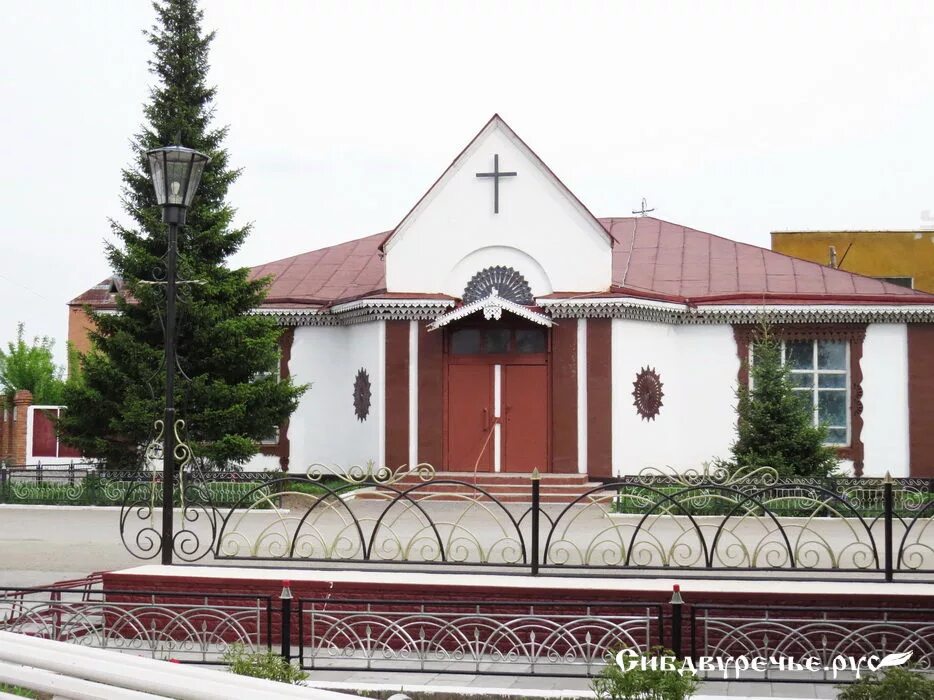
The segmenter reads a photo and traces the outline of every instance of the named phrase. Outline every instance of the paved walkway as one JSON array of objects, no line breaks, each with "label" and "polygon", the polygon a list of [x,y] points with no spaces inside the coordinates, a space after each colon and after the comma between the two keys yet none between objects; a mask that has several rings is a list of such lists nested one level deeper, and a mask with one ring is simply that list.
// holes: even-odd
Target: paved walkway
[{"label": "paved walkway", "polygon": [[40,586],[67,579],[83,578],[91,572],[118,569],[142,563],[126,551],[119,537],[119,508],[0,505],[0,587],[25,586]]}]

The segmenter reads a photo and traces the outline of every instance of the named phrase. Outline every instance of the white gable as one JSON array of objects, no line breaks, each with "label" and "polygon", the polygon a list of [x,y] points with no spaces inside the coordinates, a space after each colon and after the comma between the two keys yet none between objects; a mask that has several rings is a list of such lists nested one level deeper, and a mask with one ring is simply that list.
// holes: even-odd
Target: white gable
[{"label": "white gable", "polygon": [[[535,297],[555,292],[583,292],[606,291],[611,285],[611,238],[597,221],[499,117],[494,117],[401,223],[386,244],[386,283],[388,292],[444,293],[460,297],[468,280],[480,270],[497,265],[515,268],[526,278]],[[492,172],[497,153],[500,172],[517,172],[516,176],[499,179],[499,213],[494,212],[494,178],[478,178],[475,174]]]}]

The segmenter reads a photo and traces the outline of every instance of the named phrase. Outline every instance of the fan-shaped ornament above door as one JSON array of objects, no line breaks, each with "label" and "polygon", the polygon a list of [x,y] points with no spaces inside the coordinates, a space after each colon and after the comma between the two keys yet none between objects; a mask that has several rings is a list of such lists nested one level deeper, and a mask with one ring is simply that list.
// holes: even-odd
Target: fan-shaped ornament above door
[{"label": "fan-shaped ornament above door", "polygon": [[534,301],[529,284],[521,274],[512,268],[503,266],[494,266],[483,269],[473,276],[466,286],[463,295],[463,303],[467,304],[488,297],[495,287],[498,296],[521,305],[532,305]]}]

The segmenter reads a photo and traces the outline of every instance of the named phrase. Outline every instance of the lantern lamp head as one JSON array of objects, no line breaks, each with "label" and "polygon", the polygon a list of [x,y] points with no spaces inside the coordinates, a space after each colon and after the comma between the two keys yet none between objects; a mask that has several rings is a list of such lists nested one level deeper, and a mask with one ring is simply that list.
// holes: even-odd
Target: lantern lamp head
[{"label": "lantern lamp head", "polygon": [[208,156],[192,149],[177,144],[151,150],[147,152],[150,165],[151,175],[156,194],[157,202],[163,209],[163,221],[176,223],[184,223],[186,210],[192,202],[199,185],[205,166],[211,160]]}]

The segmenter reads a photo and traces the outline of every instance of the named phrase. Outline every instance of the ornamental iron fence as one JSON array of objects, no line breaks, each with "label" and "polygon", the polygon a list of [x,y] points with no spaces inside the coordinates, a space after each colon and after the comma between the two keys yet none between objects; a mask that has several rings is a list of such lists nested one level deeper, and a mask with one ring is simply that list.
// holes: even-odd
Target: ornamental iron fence
[{"label": "ornamental iron fence", "polygon": [[[181,507],[175,532],[176,555],[184,560],[284,561],[430,567],[489,567],[512,572],[538,574],[600,574],[677,571],[691,575],[844,577],[893,579],[897,577],[919,579],[934,572],[934,480],[847,478],[783,481],[770,469],[735,474],[719,469],[677,474],[650,470],[590,487],[562,504],[543,503],[541,481],[534,473],[524,494],[513,486],[507,496],[496,494],[475,480],[439,478],[429,464],[412,469],[376,469],[371,465],[343,470],[314,465],[303,475],[269,475],[265,480],[245,485],[238,501],[222,506],[215,502],[210,482],[188,474],[176,488]],[[161,545],[155,514],[160,488],[140,481],[127,491],[121,515],[121,533],[128,548],[142,558],[156,557]]]},{"label": "ornamental iron fence", "polygon": [[271,650],[273,610],[272,597],[250,595],[107,590],[85,587],[70,589],[54,588],[0,589],[0,631],[12,632],[104,649],[122,651],[158,659],[173,659],[188,663],[220,663],[231,644],[238,644],[251,651]]},{"label": "ornamental iron fence", "polygon": [[358,600],[299,599],[299,660],[303,669],[322,670],[473,674],[482,675],[595,676],[607,664],[607,653],[622,647],[645,652],[665,643],[663,606],[656,603],[556,602],[494,602],[485,601],[425,602],[398,600],[363,602]]},{"label": "ornamental iron fence", "polygon": [[[288,587],[279,596],[145,590],[112,590],[82,584],[69,588],[0,589],[0,630],[183,663],[222,665],[226,651],[236,643],[250,652],[274,650],[308,670],[526,676],[593,677],[622,649],[645,654],[660,646],[673,650],[675,657],[691,660],[704,680],[719,680],[720,668],[704,670],[702,659],[726,659],[724,671],[731,681],[849,682],[856,679],[850,668],[833,675],[834,658],[862,659],[911,653],[912,667],[924,671],[934,670],[934,608],[797,606],[694,604],[675,595],[669,603],[630,601],[621,602],[551,599],[543,589],[543,599],[532,601],[411,600],[370,600],[332,597],[292,599]],[[739,675],[728,660],[761,658],[772,662],[763,673],[747,667]],[[776,664],[775,659],[817,660],[812,671]]]},{"label": "ornamental iron fence", "polygon": [[[173,554],[179,561],[287,561],[416,567],[491,567],[506,573],[636,575],[677,569],[680,575],[853,578],[925,579],[934,574],[934,479],[845,478],[780,480],[770,468],[736,473],[711,468],[685,473],[652,469],[583,489],[564,503],[544,502],[541,482],[534,473],[525,486],[512,484],[508,494],[496,493],[476,479],[439,477],[429,464],[394,470],[367,465],[343,469],[314,464],[303,474],[184,470],[175,476]],[[120,534],[127,549],[140,559],[156,559],[162,552],[162,473],[157,471],[115,472],[79,462],[64,468],[0,469],[0,502],[118,505]]]},{"label": "ornamental iron fence", "polygon": [[[108,470],[93,462],[76,462],[48,465],[41,463],[0,468],[0,503],[44,505],[79,505],[122,506],[128,495],[135,490],[157,484],[161,486],[162,472],[134,470]],[[245,493],[273,478],[277,474],[262,472],[220,471],[209,473],[200,479],[214,507],[229,507],[238,502]],[[162,496],[159,492],[156,503],[161,507]],[[176,500],[180,496],[176,488]]]},{"label": "ornamental iron fence", "polygon": [[[934,670],[934,611],[928,609],[852,607],[832,607],[713,605],[700,604],[687,606],[690,618],[690,658],[760,658],[770,662],[759,671],[747,667],[741,680],[760,681],[835,682],[855,680],[857,670],[864,675],[871,670],[858,661],[874,657],[878,660],[889,655],[906,655],[914,669],[929,672]],[[702,678],[709,680],[734,680],[735,669],[710,669],[701,673]],[[795,661],[812,660],[810,670],[781,663],[782,659]]]}]

